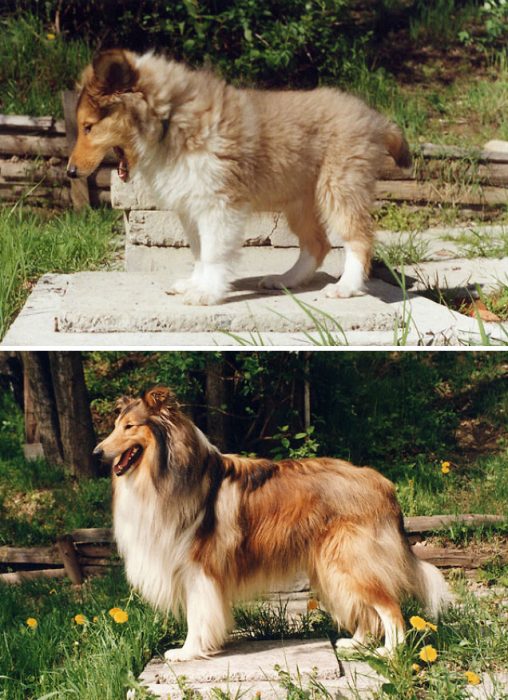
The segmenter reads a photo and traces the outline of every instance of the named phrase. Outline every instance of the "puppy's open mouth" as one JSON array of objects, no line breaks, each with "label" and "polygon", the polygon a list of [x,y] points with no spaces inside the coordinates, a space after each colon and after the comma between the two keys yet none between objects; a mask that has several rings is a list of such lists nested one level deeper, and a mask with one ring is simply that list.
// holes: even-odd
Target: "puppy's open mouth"
[{"label": "puppy's open mouth", "polygon": [[143,454],[143,448],[139,445],[135,445],[122,453],[118,461],[113,466],[113,470],[116,476],[122,476],[130,469],[139,463]]},{"label": "puppy's open mouth", "polygon": [[119,159],[119,162],[117,167],[117,171],[120,178],[123,182],[127,181],[129,177],[129,164],[124,151],[121,147],[115,147],[114,150]]}]

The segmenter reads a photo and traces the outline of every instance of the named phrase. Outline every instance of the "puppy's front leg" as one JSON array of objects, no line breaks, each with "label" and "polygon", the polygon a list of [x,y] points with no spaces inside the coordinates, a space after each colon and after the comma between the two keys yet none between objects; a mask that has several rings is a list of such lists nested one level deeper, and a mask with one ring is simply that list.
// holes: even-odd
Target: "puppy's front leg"
[{"label": "puppy's front leg", "polygon": [[231,621],[231,613],[229,605],[216,581],[210,577],[199,567],[195,567],[192,571],[187,572],[185,584],[186,588],[186,612],[188,631],[184,645],[179,649],[173,649],[165,652],[165,659],[169,662],[184,661],[199,658],[206,658],[220,649],[225,641]]},{"label": "puppy's front leg", "polygon": [[185,291],[184,300],[186,304],[201,305],[214,305],[222,302],[230,288],[233,275],[234,264],[239,253],[243,237],[243,230],[245,223],[246,213],[240,210],[231,208],[221,203],[201,213],[197,218],[200,246],[200,261],[192,277],[192,285]]}]

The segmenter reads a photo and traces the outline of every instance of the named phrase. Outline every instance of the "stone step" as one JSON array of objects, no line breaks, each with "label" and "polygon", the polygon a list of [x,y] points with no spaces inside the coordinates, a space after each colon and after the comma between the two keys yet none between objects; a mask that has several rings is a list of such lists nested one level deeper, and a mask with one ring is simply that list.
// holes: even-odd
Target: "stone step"
[{"label": "stone step", "polygon": [[[367,285],[367,294],[349,299],[327,299],[321,290],[331,278],[324,273],[318,273],[312,285],[289,296],[281,292],[264,293],[257,288],[258,278],[245,278],[237,282],[226,303],[217,306],[199,307],[185,305],[181,297],[166,294],[173,280],[161,273],[83,272],[70,275],[49,274],[42,277],[3,340],[2,347],[37,346],[79,346],[86,347],[195,346],[274,345],[284,347],[330,344],[360,346],[426,345],[481,344],[481,335],[476,320],[462,315],[417,294],[403,294],[400,288],[377,279],[371,279]],[[508,331],[502,324],[485,324],[485,331],[493,340],[507,343]]]},{"label": "stone step", "polygon": [[292,640],[242,641],[230,644],[220,653],[205,660],[169,663],[160,658],[152,659],[139,677],[140,684],[160,699],[167,700],[188,696],[191,691],[200,692],[206,700],[217,695],[217,688],[232,698],[239,697],[251,698],[255,696],[270,699],[287,697],[288,693],[281,684],[281,675],[275,667],[290,674],[291,680],[299,687],[306,689],[316,687],[316,682],[322,684],[334,697],[354,697],[351,688],[354,684],[359,691],[375,691],[384,680],[374,672],[367,663],[348,661],[339,663],[329,639],[314,640]]}]

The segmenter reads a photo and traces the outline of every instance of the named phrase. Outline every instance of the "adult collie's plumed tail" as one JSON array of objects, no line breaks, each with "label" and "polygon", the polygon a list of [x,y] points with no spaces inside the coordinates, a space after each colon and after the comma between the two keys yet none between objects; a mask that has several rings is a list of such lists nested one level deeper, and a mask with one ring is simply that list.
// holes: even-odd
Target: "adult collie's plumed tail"
[{"label": "adult collie's plumed tail", "polygon": [[339,627],[353,633],[353,639],[339,639],[338,646],[362,645],[370,635],[385,635],[384,651],[389,652],[403,639],[404,625],[399,602],[408,595],[418,597],[436,616],[449,602],[448,586],[436,568],[415,558],[405,536],[402,516],[392,483],[373,469],[330,458],[274,461],[221,454],[181,411],[171,390],[157,386],[138,399],[121,398],[114,430],[95,450],[112,463],[114,529],[120,554],[124,557],[128,580],[154,605],[164,610],[185,611],[189,632],[183,648],[165,653],[169,661],[205,657],[221,648],[231,627],[231,601],[249,596],[292,578],[298,572],[307,571],[311,585]]}]

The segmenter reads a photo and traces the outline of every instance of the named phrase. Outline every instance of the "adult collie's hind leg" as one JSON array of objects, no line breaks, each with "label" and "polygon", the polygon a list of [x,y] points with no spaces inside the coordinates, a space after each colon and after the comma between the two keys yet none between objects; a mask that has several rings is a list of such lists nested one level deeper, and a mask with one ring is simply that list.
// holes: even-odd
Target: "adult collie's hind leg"
[{"label": "adult collie's hind leg", "polygon": [[322,218],[328,232],[337,232],[345,243],[345,260],[344,269],[339,282],[328,285],[324,290],[327,297],[349,297],[364,293],[364,282],[369,276],[373,244],[373,221],[370,213],[373,202],[374,177],[367,163],[359,158],[349,158],[345,164],[348,169],[341,172],[336,169],[331,171],[324,169],[318,181],[316,197]]},{"label": "adult collie's hind leg", "polygon": [[261,287],[271,289],[293,288],[308,282],[322,263],[326,255],[331,248],[324,228],[317,215],[313,199],[308,197],[297,203],[293,203],[285,208],[285,212],[289,227],[298,236],[300,247],[300,254],[294,265],[283,274],[266,276],[260,282]]}]

